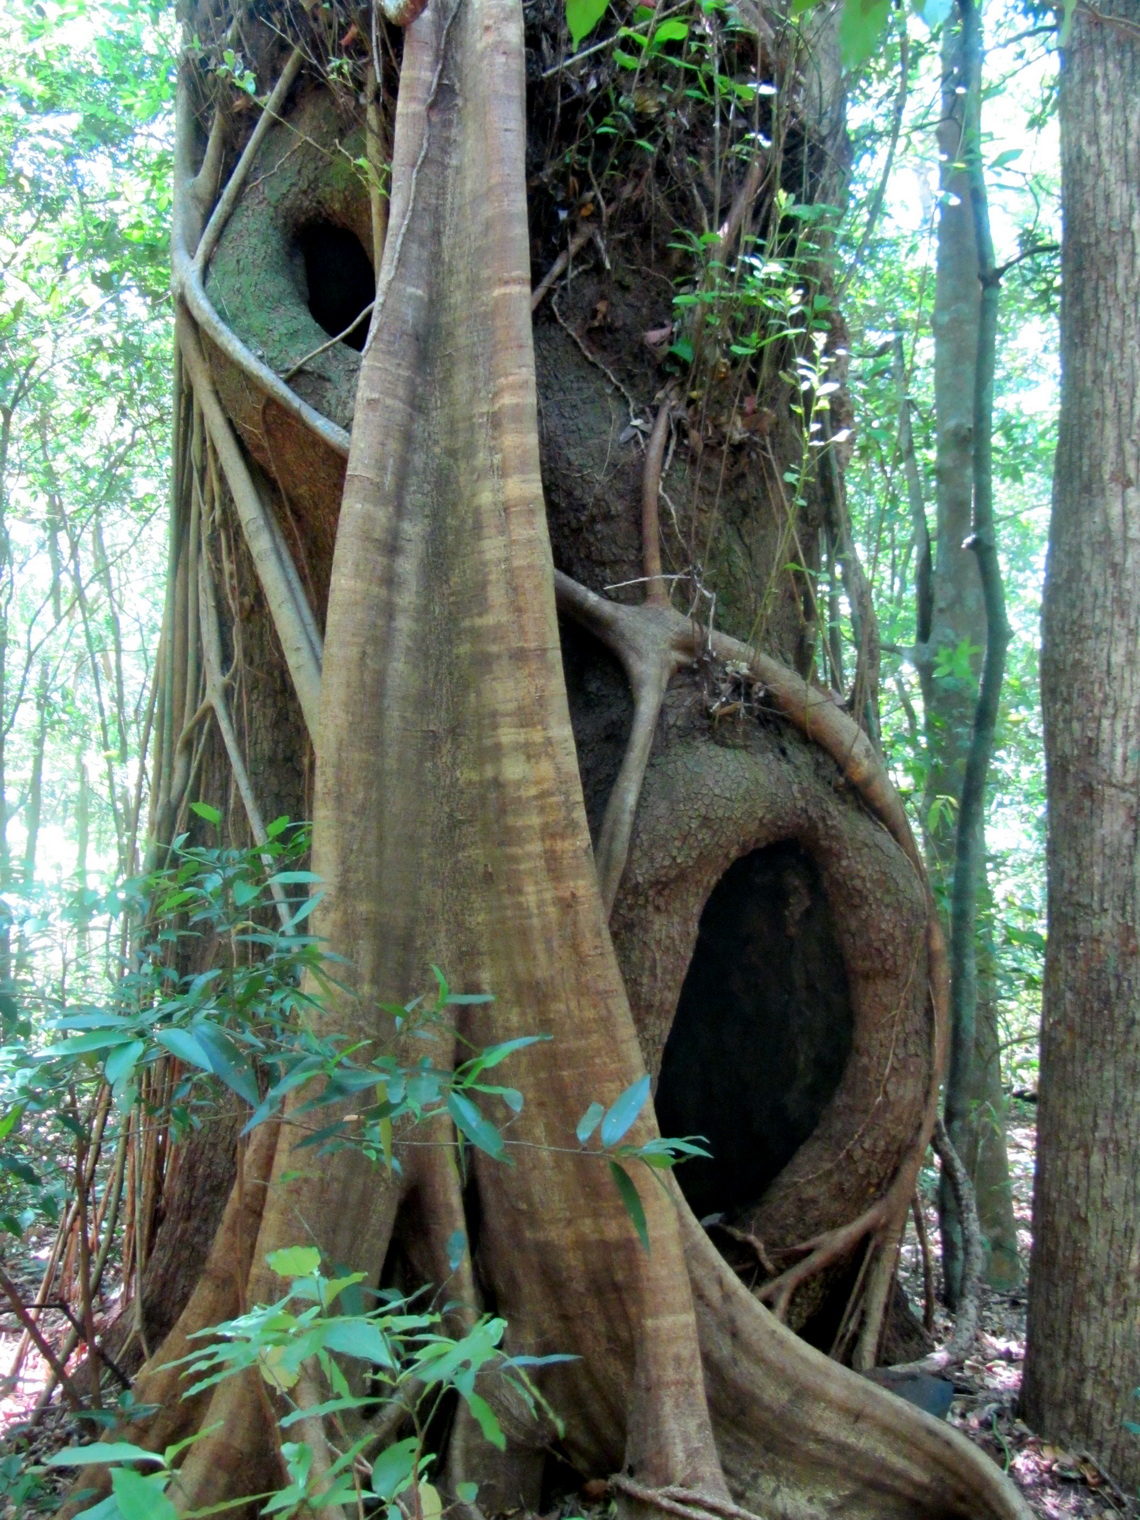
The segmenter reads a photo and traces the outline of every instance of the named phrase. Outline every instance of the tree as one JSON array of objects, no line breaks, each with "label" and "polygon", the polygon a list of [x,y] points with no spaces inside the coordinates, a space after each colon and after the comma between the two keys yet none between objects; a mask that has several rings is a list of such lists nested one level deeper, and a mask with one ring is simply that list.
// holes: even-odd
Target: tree
[{"label": "tree", "polygon": [[1140,1059],[1137,1046],[1135,833],[1140,781],[1135,737],[1134,657],[1140,601],[1133,550],[1140,511],[1140,415],[1137,410],[1137,282],[1140,278],[1140,201],[1128,104],[1140,86],[1140,8],[1126,3],[1109,15],[1077,12],[1062,67],[1060,105],[1063,208],[1062,399],[1043,621],[1042,681],[1049,813],[1047,945],[1038,1116],[1038,1149],[1024,1406],[1034,1427],[1069,1444],[1088,1447],[1129,1487],[1140,1481],[1140,1442],[1126,1426],[1140,1358],[1140,1304],[1135,1266],[1140,1243],[1140,1196],[1134,1156],[1140,1129]]},{"label": "tree", "polygon": [[[835,469],[818,481],[823,420],[842,379],[843,333],[826,288],[827,205],[843,135],[831,27],[758,16],[742,29],[712,6],[693,27],[638,12],[602,59],[566,64],[559,15],[535,9],[525,50],[522,9],[505,0],[433,1],[398,40],[378,16],[284,7],[262,16],[192,8],[180,77],[174,249],[179,354],[174,521],[155,768],[155,852],[189,825],[194,795],[213,797],[233,834],[262,842],[269,816],[306,814],[315,752],[313,865],[325,892],[313,918],[350,966],[319,1027],[398,1050],[383,1004],[412,1000],[435,963],[462,991],[495,999],[462,1007],[458,1033],[476,1045],[548,1033],[511,1059],[524,1098],[510,1167],[475,1149],[461,1176],[444,1117],[424,1143],[398,1137],[398,1174],[347,1146],[328,1156],[297,1143],[296,1107],[252,1132],[214,1242],[178,1320],[139,1376],[139,1399],[159,1406],[142,1438],[156,1449],[199,1426],[178,1481],[178,1505],[197,1510],[278,1482],[279,1455],[256,1373],[225,1382],[204,1401],[179,1403],[177,1358],[197,1330],[273,1293],[265,1259],[303,1238],[376,1281],[388,1270],[504,1314],[513,1349],[576,1355],[543,1376],[565,1434],[499,1404],[507,1450],[487,1446],[460,1405],[446,1442],[445,1483],[476,1480],[487,1508],[536,1507],[557,1473],[609,1477],[622,1506],[685,1514],[1025,1515],[1008,1484],[970,1445],[823,1355],[788,1325],[869,1368],[881,1347],[898,1240],[934,1119],[946,1026],[941,940],[904,813],[864,732],[810,677],[819,621],[811,588],[822,512],[843,510]],[[606,1174],[566,1144],[587,1101],[611,1103],[649,1070],[663,1123],[710,1134],[714,1161],[679,1181],[726,1247],[722,1256],[674,1183],[636,1182],[648,1250]],[[176,1189],[151,1263],[187,1258]],[[681,297],[673,303],[669,243],[681,243]],[[325,1438],[316,1416],[305,1421],[320,1472]],[[473,1244],[455,1269],[448,1241]]]},{"label": "tree", "polygon": [[[920,547],[916,577],[917,643],[929,761],[924,800],[926,855],[937,883],[959,903],[952,820],[946,816],[947,800],[960,805],[978,702],[978,676],[982,654],[989,642],[987,610],[974,545],[975,397],[980,309],[979,258],[967,157],[981,155],[982,49],[967,54],[965,25],[947,26],[943,48],[942,112],[938,133],[942,165],[934,316],[937,426],[937,518],[934,555]],[[971,1173],[986,1246],[987,1279],[997,1287],[1017,1283],[1019,1271],[1006,1148],[992,938],[972,911],[962,933],[978,966],[956,976],[971,985],[952,1004],[959,1018],[964,1003],[973,1038],[963,1040],[970,1060],[952,1054],[946,1094],[947,1126]],[[952,1193],[943,1181],[940,1208],[946,1288],[949,1302],[956,1303],[961,1287],[961,1231]],[[981,831],[975,850],[979,880],[971,889],[984,899],[987,885],[983,799],[978,795],[966,825]],[[972,947],[978,934],[984,940],[980,959]]]}]

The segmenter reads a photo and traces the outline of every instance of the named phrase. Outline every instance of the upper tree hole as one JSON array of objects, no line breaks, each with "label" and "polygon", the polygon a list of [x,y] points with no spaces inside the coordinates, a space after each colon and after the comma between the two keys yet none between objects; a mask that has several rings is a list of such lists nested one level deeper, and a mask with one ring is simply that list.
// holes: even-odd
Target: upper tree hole
[{"label": "upper tree hole", "polygon": [[657,1117],[664,1136],[705,1135],[714,1159],[688,1161],[677,1170],[678,1183],[699,1218],[753,1204],[815,1128],[845,1069],[852,1041],[852,1018],[846,972],[816,864],[794,841],[786,841],[756,851],[736,861],[718,882],[701,915],[697,943],[665,1050],[656,1098]]},{"label": "upper tree hole", "polygon": [[307,304],[312,316],[330,336],[337,336],[350,328],[343,341],[358,351],[363,351],[369,321],[361,315],[375,297],[375,277],[371,261],[359,239],[351,230],[328,222],[312,222],[300,229],[296,239],[303,257],[307,286]]}]

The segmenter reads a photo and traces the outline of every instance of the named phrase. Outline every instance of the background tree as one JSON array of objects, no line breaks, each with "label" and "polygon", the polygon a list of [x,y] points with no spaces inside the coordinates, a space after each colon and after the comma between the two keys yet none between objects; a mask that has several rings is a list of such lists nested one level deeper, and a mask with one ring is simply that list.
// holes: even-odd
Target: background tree
[{"label": "background tree", "polygon": [[1140,1049],[1137,1042],[1136,821],[1140,795],[1134,678],[1140,595],[1133,550],[1140,511],[1140,428],[1136,289],[1140,274],[1140,185],[1130,107],[1140,86],[1140,8],[1122,3],[1108,13],[1077,10],[1062,70],[1060,113],[1064,201],[1061,413],[1043,624],[1043,698],[1049,808],[1049,932],[1044,995],[1037,1171],[1024,1402],[1026,1417],[1053,1436],[1092,1449],[1128,1487],[1140,1482],[1140,1443],[1126,1425],[1140,1360],[1140,1305],[1135,1265],[1140,1244],[1140,1189],[1134,1157],[1140,1130]]},{"label": "background tree", "polygon": [[[981,113],[983,60],[980,48],[966,49],[967,28],[959,20],[944,29],[942,103],[938,134],[941,167],[934,311],[934,389],[937,420],[936,523],[933,548],[919,544],[916,566],[917,642],[928,756],[923,812],[927,864],[946,901],[958,901],[954,840],[962,821],[960,802],[978,701],[978,674],[989,638],[986,603],[972,542],[976,451],[975,403],[981,288],[971,177],[984,183]],[[975,853],[979,876],[973,887],[983,905],[967,932],[982,941],[968,989],[951,1003],[956,1021],[965,1002],[973,1034],[967,1063],[952,1055],[946,1098],[948,1129],[971,1174],[985,1243],[987,1280],[999,1287],[1018,1282],[1017,1243],[1005,1139],[1005,1122],[985,844],[985,804],[966,823],[981,832]],[[962,1240],[955,1199],[944,1178],[940,1200],[945,1293],[954,1304],[961,1290]],[[971,154],[977,163],[972,177],[965,161]]]}]

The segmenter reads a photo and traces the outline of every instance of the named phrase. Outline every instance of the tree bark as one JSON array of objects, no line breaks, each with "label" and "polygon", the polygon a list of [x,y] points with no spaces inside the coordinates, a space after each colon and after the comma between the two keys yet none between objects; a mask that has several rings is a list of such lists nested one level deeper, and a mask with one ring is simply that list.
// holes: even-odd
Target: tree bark
[{"label": "tree bark", "polygon": [[1064,217],[1061,414],[1044,604],[1042,679],[1049,816],[1047,947],[1038,1112],[1038,1142],[1024,1408],[1035,1429],[1067,1445],[1088,1448],[1127,1489],[1140,1483],[1140,1439],[1123,1425],[1136,1414],[1132,1393],[1140,1379],[1140,1040],[1140,892],[1136,870],[1140,801],[1140,685],[1136,657],[1140,618],[1140,169],[1134,106],[1140,95],[1140,4],[1124,0],[1104,12],[1077,9],[1062,63],[1060,109]]}]

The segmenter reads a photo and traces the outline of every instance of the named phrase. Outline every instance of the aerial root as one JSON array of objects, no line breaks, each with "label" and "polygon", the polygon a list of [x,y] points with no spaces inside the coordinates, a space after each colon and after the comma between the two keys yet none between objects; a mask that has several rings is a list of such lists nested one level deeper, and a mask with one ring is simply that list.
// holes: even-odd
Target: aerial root
[{"label": "aerial root", "polygon": [[807,1253],[802,1260],[752,1291],[761,1302],[770,1302],[773,1314],[781,1322],[785,1322],[790,1301],[795,1290],[834,1263],[847,1257],[866,1236],[880,1233],[889,1218],[888,1193],[853,1221],[825,1232],[791,1249]]},{"label": "aerial root", "polygon": [[684,1520],[711,1520],[761,1520],[756,1514],[731,1502],[703,1492],[673,1485],[654,1487],[643,1485],[624,1474],[618,1473],[609,1478],[610,1487],[645,1505],[679,1516]]},{"label": "aerial root", "polygon": [[[560,611],[598,638],[621,662],[634,696],[634,720],[619,775],[608,801],[595,855],[606,913],[611,911],[628,857],[630,837],[662,701],[671,676],[706,654],[745,667],[751,679],[763,688],[786,718],[833,758],[847,781],[892,836],[925,884],[924,868],[905,811],[871,743],[850,715],[780,662],[675,611],[665,600],[658,556],[655,574],[647,573],[652,594],[641,607],[624,606],[595,593],[563,573],[555,570],[556,603]],[[647,453],[645,492],[649,493],[651,458],[663,453],[670,407],[668,400],[661,407]],[[943,1038],[941,1015],[936,1011],[939,1046]],[[653,506],[660,484],[659,456]],[[649,541],[645,539],[646,565],[650,566]]]},{"label": "aerial root", "polygon": [[637,608],[614,602],[555,570],[555,590],[558,609],[589,631],[617,656],[633,684],[655,666],[670,664],[673,673],[706,654],[745,667],[751,680],[763,687],[785,718],[833,757],[844,777],[896,841],[924,881],[922,861],[905,810],[871,742],[847,712],[781,662],[670,608],[650,601]]},{"label": "aerial root", "polygon": [[[611,911],[627,860],[632,829],[665,690],[673,674],[708,654],[744,670],[789,721],[831,756],[843,776],[898,845],[922,882],[928,902],[927,949],[934,1050],[929,1091],[922,1124],[889,1189],[858,1218],[802,1244],[806,1257],[762,1286],[756,1296],[772,1302],[777,1319],[785,1319],[793,1291],[872,1237],[844,1316],[845,1338],[859,1324],[853,1363],[864,1368],[874,1364],[895,1265],[889,1242],[901,1234],[920,1163],[936,1120],[939,1077],[944,1066],[947,1034],[946,955],[918,848],[904,808],[870,740],[850,715],[782,663],[673,610],[660,596],[663,582],[652,571],[649,539],[643,538],[652,597],[639,607],[620,605],[555,571],[555,588],[558,610],[584,627],[616,655],[628,676],[634,697],[634,721],[619,775],[607,804],[597,850],[598,873],[607,910]],[[653,455],[663,453],[670,405],[662,404],[647,454],[644,502],[647,506]],[[764,1250],[756,1254],[766,1270]]]},{"label": "aerial root", "polygon": [[596,859],[600,890],[607,919],[611,915],[627,859],[633,824],[652,748],[653,739],[666,690],[676,668],[675,658],[666,652],[663,658],[647,665],[638,666],[633,676],[634,718],[619,773],[608,799],[598,839]]},{"label": "aerial root", "polygon": [[[271,1118],[252,1132],[239,1162],[241,1185],[233,1187],[208,1256],[193,1293],[164,1342],[140,1370],[135,1381],[136,1403],[157,1406],[155,1414],[142,1424],[132,1424],[117,1433],[124,1439],[158,1453],[200,1425],[208,1394],[183,1399],[184,1367],[177,1364],[197,1348],[196,1333],[240,1313],[242,1289],[249,1269],[263,1210],[279,1129],[278,1121]],[[89,1492],[86,1498],[68,1500],[56,1520],[67,1520],[92,1504],[91,1489],[99,1498],[111,1491],[108,1468],[86,1468],[75,1483],[75,1490]]]},{"label": "aerial root", "polygon": [[979,1321],[981,1279],[984,1259],[981,1230],[974,1192],[967,1170],[951,1140],[940,1116],[934,1127],[931,1143],[941,1162],[955,1196],[963,1237],[963,1268],[961,1293],[953,1331],[946,1344],[926,1357],[901,1366],[899,1370],[931,1372],[940,1372],[963,1361],[976,1341]]}]

